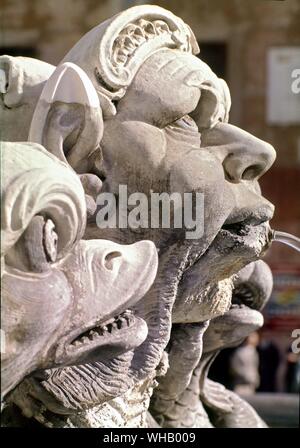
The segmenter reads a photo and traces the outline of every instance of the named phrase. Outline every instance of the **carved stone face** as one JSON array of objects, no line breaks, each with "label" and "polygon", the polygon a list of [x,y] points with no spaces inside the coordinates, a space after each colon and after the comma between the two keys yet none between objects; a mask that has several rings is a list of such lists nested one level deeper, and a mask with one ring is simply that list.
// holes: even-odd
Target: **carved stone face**
[{"label": "carved stone face", "polygon": [[[232,283],[226,279],[252,260],[260,256],[267,241],[268,227],[266,223],[272,216],[274,207],[260,195],[257,179],[274,161],[274,151],[272,147],[241,130],[225,123],[218,122],[213,129],[202,127],[210,121],[210,99],[198,85],[202,83],[203,66],[195,57],[171,50],[162,50],[147,59],[138,72],[123,98],[117,105],[117,115],[104,121],[104,130],[100,152],[94,154],[90,172],[98,174],[103,182],[103,189],[117,194],[119,184],[125,184],[128,188],[128,193],[141,192],[148,194],[151,189],[157,192],[201,192],[205,196],[204,235],[196,241],[186,241],[181,231],[176,229],[143,229],[139,231],[128,229],[98,229],[93,219],[89,219],[86,234],[87,238],[105,237],[120,242],[130,242],[146,238],[153,240],[160,249],[160,269],[154,285],[141,304],[135,307],[137,314],[146,319],[149,331],[147,339],[135,352],[129,368],[125,368],[126,360],[118,358],[115,365],[122,365],[127,374],[114,375],[114,383],[130,384],[155,368],[161,355],[161,351],[168,341],[171,322],[188,322],[203,321],[224,313],[230,306]],[[98,386],[96,401],[91,400],[89,380],[80,369],[66,368],[41,383],[52,398],[43,394],[43,401],[54,412],[70,412],[88,407],[111,398],[113,393]],[[96,362],[88,365],[93,375],[103,377],[104,372],[113,372],[114,365]],[[76,404],[71,404],[67,397],[74,380],[82,384],[80,397]],[[61,403],[53,402],[53,395]],[[193,114],[199,125],[192,118]]]},{"label": "carved stone face", "polygon": [[[149,192],[186,193],[196,192],[204,194],[204,234],[196,240],[185,240],[182,230],[171,229],[109,230],[99,230],[90,220],[86,233],[88,239],[101,234],[119,241],[129,241],[148,237],[161,249],[160,259],[164,258],[164,249],[172,244],[178,245],[178,257],[186,258],[183,276],[181,280],[173,313],[173,322],[187,322],[191,320],[206,320],[227,310],[230,303],[230,292],[225,296],[223,285],[218,285],[221,294],[210,294],[207,288],[228,277],[262,254],[268,238],[268,220],[273,216],[273,206],[261,196],[257,178],[269,169],[275,158],[275,151],[271,146],[235,126],[222,122],[226,117],[226,100],[226,88],[204,63],[194,56],[177,50],[163,49],[153,54],[143,63],[123,97],[117,104],[117,115],[104,121],[104,132],[101,144],[101,164],[96,162],[91,170],[104,178],[103,189],[117,193],[119,184],[127,184],[128,193],[143,192],[149,196]],[[217,92],[218,102],[206,87],[208,80]],[[214,304],[210,302],[214,295]]]},{"label": "carved stone face", "polygon": [[[157,264],[156,249],[152,242],[145,241],[126,246],[103,240],[79,241],[85,221],[85,205],[83,191],[79,181],[69,168],[50,155],[39,145],[7,143],[2,145],[2,162],[5,167],[2,195],[3,239],[3,252],[1,256],[3,262],[2,283],[1,328],[5,337],[5,351],[2,356],[1,366],[2,392],[4,396],[27,375],[34,371],[51,367],[78,364],[97,359],[108,360],[141,344],[147,336],[147,324],[140,318],[135,316],[130,309],[142,298],[154,280]],[[63,224],[69,226],[66,233],[61,232]]]},{"label": "carved stone face", "polygon": [[[144,60],[121,99],[114,100],[117,114],[108,116],[106,111],[103,123],[101,112],[78,103],[80,94],[63,103],[64,88],[60,100],[54,103],[47,120],[48,131],[42,137],[46,148],[58,155],[61,141],[65,140],[61,153],[78,173],[93,173],[102,178],[102,191],[118,193],[118,185],[126,185],[129,193],[142,192],[149,196],[149,192],[184,193],[196,192],[204,194],[204,231],[202,236],[192,241],[185,240],[183,229],[98,229],[94,215],[89,221],[86,232],[86,238],[105,238],[124,243],[128,243],[147,238],[153,241],[160,250],[160,259],[166,258],[164,254],[167,247],[177,245],[177,254],[185,263],[181,268],[185,273],[179,287],[173,314],[174,323],[198,319],[208,319],[226,311],[230,303],[229,283],[223,284],[222,280],[231,276],[246,264],[262,255],[268,238],[268,220],[273,216],[273,206],[261,196],[257,180],[273,163],[275,156],[274,149],[268,144],[240,129],[227,123],[230,100],[228,89],[224,82],[216,77],[209,67],[192,54],[176,49],[160,49]],[[90,35],[84,37],[64,59],[81,64],[97,88],[92,69],[94,59],[85,50],[86,43],[95,38]],[[94,197],[100,191],[95,182]],[[220,292],[210,291],[211,285]],[[106,106],[100,97],[100,107]],[[187,313],[187,301],[191,317]],[[77,129],[83,129],[79,135]]]},{"label": "carved stone face", "polygon": [[[268,170],[275,158],[274,148],[240,129],[226,123],[230,106],[230,96],[225,82],[217,78],[210,68],[195,56],[197,46],[192,32],[181,20],[162,8],[144,5],[129,9],[90,31],[70,51],[64,60],[74,62],[85,71],[100,99],[99,112],[79,103],[81,87],[70,90],[65,88],[47,118],[48,134],[41,137],[48,150],[58,154],[59,142],[65,141],[60,151],[78,173],[95,173],[103,180],[103,191],[118,193],[118,185],[127,185],[128,193],[143,192],[149,195],[151,188],[154,192],[181,193],[199,192],[204,194],[204,234],[195,241],[185,241],[183,230],[175,229],[142,229],[138,230],[98,229],[94,217],[89,222],[85,238],[103,238],[129,243],[146,238],[152,240],[160,250],[160,259],[165,258],[166,248],[176,244],[178,257],[186,261],[181,268],[184,274],[179,286],[173,317],[175,322],[190,321],[185,305],[188,301],[191,319],[209,319],[227,310],[230,302],[230,293],[225,294],[225,284],[217,284],[220,294],[209,294],[210,287],[230,276],[251,261],[261,256],[267,240],[268,220],[273,216],[273,206],[261,196],[257,180]],[[215,302],[220,299],[218,306],[210,304],[212,295]]]},{"label": "carved stone face", "polygon": [[137,315],[147,322],[148,338],[135,350],[108,362],[97,361],[81,367],[68,367],[50,372],[47,380],[40,382],[44,392],[34,394],[54,411],[66,413],[81,410],[112,398],[146,376],[156,368],[169,338],[172,323],[200,322],[217,316],[229,310],[232,286],[231,276],[249,262],[261,256],[268,240],[268,221],[273,215],[273,206],[261,196],[257,180],[271,166],[275,157],[274,150],[270,145],[227,123],[230,99],[226,84],[215,76],[208,66],[191,54],[195,46],[191,30],[171,13],[154,6],[141,6],[131,9],[100,25],[85,35],[64,59],[83,68],[100,97],[100,106],[91,112],[86,101],[80,104],[74,89],[68,90],[67,101],[63,101],[64,94],[44,96],[49,113],[46,120],[45,134],[40,127],[40,137],[47,149],[62,156],[80,174],[95,174],[102,182],[103,191],[118,194],[118,185],[127,185],[128,194],[139,192],[149,195],[151,189],[155,192],[204,193],[204,234],[196,240],[186,240],[182,229],[98,229],[95,216],[89,218],[85,238],[90,240],[104,238],[121,243],[130,243],[147,238],[153,241],[159,249],[160,264],[155,283],[145,298],[134,307]]}]

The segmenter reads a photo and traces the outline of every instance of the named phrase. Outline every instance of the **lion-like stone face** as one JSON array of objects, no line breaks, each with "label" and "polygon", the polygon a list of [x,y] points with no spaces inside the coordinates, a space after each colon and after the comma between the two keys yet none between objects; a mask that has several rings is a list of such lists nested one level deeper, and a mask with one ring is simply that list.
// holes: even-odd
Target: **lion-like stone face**
[{"label": "lion-like stone face", "polygon": [[[6,170],[1,191],[2,207],[2,236],[3,250],[1,254],[2,272],[1,329],[5,338],[5,350],[1,357],[1,370],[2,392],[4,396],[27,375],[34,371],[56,366],[74,365],[97,359],[109,360],[141,344],[147,336],[147,325],[143,320],[135,316],[130,310],[143,296],[154,280],[157,266],[157,253],[153,243],[145,241],[126,246],[103,240],[78,241],[85,223],[85,206],[83,190],[79,180],[73,172],[38,145],[6,143],[2,145],[1,158]],[[64,221],[69,227],[63,235]],[[65,246],[67,240],[73,243]]]},{"label": "lion-like stone face", "polygon": [[[29,371],[57,366],[80,364],[90,361],[110,359],[141,344],[147,336],[147,325],[141,318],[134,316],[130,309],[144,294],[149,287],[155,275],[156,257],[155,247],[148,242],[140,242],[133,245],[123,246],[111,242],[93,241],[81,241],[65,261],[40,273],[25,272],[7,265],[2,279],[3,294],[2,305],[2,329],[5,333],[5,353],[2,358],[2,364],[4,381],[20,380]],[[135,286],[129,288],[127,283],[129,275]],[[133,257],[138,260],[133,264]]]}]

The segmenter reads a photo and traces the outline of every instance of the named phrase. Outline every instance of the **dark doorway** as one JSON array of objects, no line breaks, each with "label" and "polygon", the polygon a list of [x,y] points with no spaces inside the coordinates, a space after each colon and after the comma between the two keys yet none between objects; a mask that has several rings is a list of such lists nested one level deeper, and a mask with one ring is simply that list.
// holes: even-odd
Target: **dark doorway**
[{"label": "dark doorway", "polygon": [[206,63],[207,63],[216,74],[227,81],[227,45],[223,42],[203,42],[199,41],[198,43],[200,48],[200,53],[198,56]]}]

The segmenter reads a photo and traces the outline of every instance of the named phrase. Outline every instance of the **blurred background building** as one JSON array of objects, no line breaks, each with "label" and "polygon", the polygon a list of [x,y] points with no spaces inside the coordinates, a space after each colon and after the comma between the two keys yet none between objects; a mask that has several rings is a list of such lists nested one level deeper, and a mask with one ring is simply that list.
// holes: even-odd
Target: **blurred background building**
[{"label": "blurred background building", "polygon": [[[232,97],[231,123],[241,127],[262,139],[269,141],[277,151],[277,160],[272,168],[260,181],[265,196],[276,205],[276,212],[272,224],[273,228],[300,235],[300,80],[300,46],[300,0],[181,0],[163,1],[153,0],[152,3],[169,9],[190,25],[195,34],[201,49],[200,57],[210,65],[217,74],[225,79],[229,85]],[[149,2],[122,0],[1,0],[0,53],[35,57],[56,65],[82,35],[107,18],[128,7]],[[266,258],[274,273],[274,291],[270,302],[265,311],[266,325],[261,337],[262,342],[275,344],[282,359],[287,359],[287,353],[292,341],[291,334],[292,330],[300,327],[300,254],[280,244],[274,244]],[[280,388],[284,390],[285,365],[282,369]]]}]

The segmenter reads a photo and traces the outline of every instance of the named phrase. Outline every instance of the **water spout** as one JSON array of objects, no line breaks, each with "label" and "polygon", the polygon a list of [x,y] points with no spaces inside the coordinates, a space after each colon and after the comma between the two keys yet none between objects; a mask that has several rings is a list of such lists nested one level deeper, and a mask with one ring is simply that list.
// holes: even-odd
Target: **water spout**
[{"label": "water spout", "polygon": [[271,230],[271,242],[275,241],[280,242],[287,245],[291,247],[297,251],[300,252],[300,239],[297,237],[288,233],[274,230]]}]

